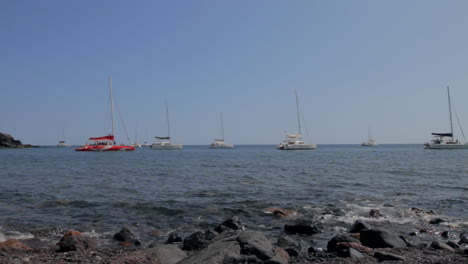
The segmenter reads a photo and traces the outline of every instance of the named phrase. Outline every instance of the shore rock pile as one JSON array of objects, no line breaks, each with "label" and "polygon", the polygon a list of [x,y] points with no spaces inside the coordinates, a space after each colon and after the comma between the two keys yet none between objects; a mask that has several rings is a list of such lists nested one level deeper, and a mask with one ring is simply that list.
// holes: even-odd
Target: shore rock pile
[{"label": "shore rock pile", "polygon": [[32,146],[28,144],[24,146],[20,140],[15,140],[11,135],[3,133],[0,132],[0,149],[3,148],[23,148],[32,147]]},{"label": "shore rock pile", "polygon": [[315,220],[294,221],[284,225],[284,233],[275,240],[267,237],[260,232],[247,229],[245,224],[238,217],[231,217],[212,229],[196,231],[184,238],[176,231],[169,233],[166,241],[156,245],[147,241],[141,241],[133,231],[125,227],[113,236],[114,246],[103,248],[98,247],[95,239],[88,237],[83,233],[73,230],[66,232],[57,244],[47,249],[43,247],[34,249],[27,241],[10,240],[0,243],[0,263],[62,263],[66,262],[127,264],[134,263],[182,264],[203,263],[217,264],[232,263],[298,264],[307,263],[379,263],[385,261],[401,263],[468,263],[468,233],[462,231],[455,240],[453,234],[440,234],[439,239],[432,241],[423,239],[414,234],[405,234],[382,227],[374,227],[363,221],[356,221],[347,232],[338,233],[329,240],[325,248],[316,247],[311,243],[304,243],[304,241],[313,241],[314,236],[323,232],[327,227]]}]

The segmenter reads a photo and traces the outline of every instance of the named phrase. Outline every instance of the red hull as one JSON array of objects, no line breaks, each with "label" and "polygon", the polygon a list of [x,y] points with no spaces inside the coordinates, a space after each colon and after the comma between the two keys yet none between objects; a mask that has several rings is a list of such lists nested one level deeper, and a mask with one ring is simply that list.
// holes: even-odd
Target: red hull
[{"label": "red hull", "polygon": [[132,146],[128,146],[110,145],[85,145],[74,150],[79,151],[132,151],[136,149]]}]

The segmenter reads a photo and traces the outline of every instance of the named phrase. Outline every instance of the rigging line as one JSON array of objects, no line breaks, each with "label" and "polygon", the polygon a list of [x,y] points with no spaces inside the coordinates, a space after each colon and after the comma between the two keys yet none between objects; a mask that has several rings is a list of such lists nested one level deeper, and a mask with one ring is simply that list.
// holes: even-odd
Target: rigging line
[{"label": "rigging line", "polygon": [[465,137],[464,132],[461,125],[456,109],[453,103],[452,102],[452,107],[454,111],[456,119],[457,119],[457,122],[461,131],[461,133],[463,137],[465,142],[467,142]]},{"label": "rigging line", "polygon": [[299,108],[300,112],[301,120],[305,129],[305,131],[308,138],[310,136],[308,127],[305,121],[301,105],[299,103]]},{"label": "rigging line", "polygon": [[125,132],[127,139],[129,143],[130,145],[131,143],[131,141],[129,137],[128,132],[122,117],[120,109],[118,104],[116,103],[118,114],[119,112],[119,117]]}]

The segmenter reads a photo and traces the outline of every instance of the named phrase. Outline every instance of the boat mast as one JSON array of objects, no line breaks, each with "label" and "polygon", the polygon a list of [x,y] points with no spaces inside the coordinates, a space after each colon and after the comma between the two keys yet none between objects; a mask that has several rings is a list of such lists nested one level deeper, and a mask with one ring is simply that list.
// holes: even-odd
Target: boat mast
[{"label": "boat mast", "polygon": [[110,76],[109,77],[110,96],[110,100],[111,110],[112,133],[111,135],[114,136],[115,129],[114,124],[114,111],[113,98],[112,85],[112,81]]},{"label": "boat mast", "polygon": [[451,109],[451,102],[450,95],[449,86],[447,86],[448,99],[449,107],[450,124],[451,133],[452,137],[452,141],[454,139],[453,130],[452,116]]},{"label": "boat mast", "polygon": [[166,113],[167,126],[168,132],[168,136],[170,140],[170,131],[169,118],[168,107],[167,102],[167,98],[165,101]]},{"label": "boat mast", "polygon": [[298,124],[299,134],[301,138],[301,126],[300,122],[299,107],[299,103],[298,99],[297,90],[295,90],[296,102],[297,114]]},{"label": "boat mast", "polygon": [[221,111],[221,127],[222,137],[222,141],[224,141],[224,131],[223,120],[223,116]]}]

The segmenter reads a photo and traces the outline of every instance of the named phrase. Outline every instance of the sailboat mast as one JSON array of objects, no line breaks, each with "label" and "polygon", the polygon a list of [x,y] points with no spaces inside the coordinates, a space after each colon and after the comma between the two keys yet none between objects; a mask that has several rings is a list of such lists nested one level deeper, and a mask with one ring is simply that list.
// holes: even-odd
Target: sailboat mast
[{"label": "sailboat mast", "polygon": [[224,142],[224,131],[223,118],[222,111],[220,115],[221,117],[221,125],[222,139]]},{"label": "sailboat mast", "polygon": [[300,122],[299,107],[299,103],[298,99],[297,90],[295,90],[296,101],[297,115],[298,123],[299,135],[301,135],[301,126]]},{"label": "sailboat mast", "polygon": [[454,137],[453,132],[452,114],[451,111],[451,101],[449,87],[447,86],[448,99],[449,107],[450,124],[451,133],[452,137],[452,141]]},{"label": "sailboat mast", "polygon": [[166,114],[167,126],[168,132],[168,136],[170,139],[170,129],[169,118],[169,114],[168,109],[167,100],[165,100]]},{"label": "sailboat mast", "polygon": [[109,80],[110,96],[111,113],[112,136],[116,135],[115,134],[114,119],[114,111],[113,98],[112,85],[112,81],[110,76],[109,75]]}]

